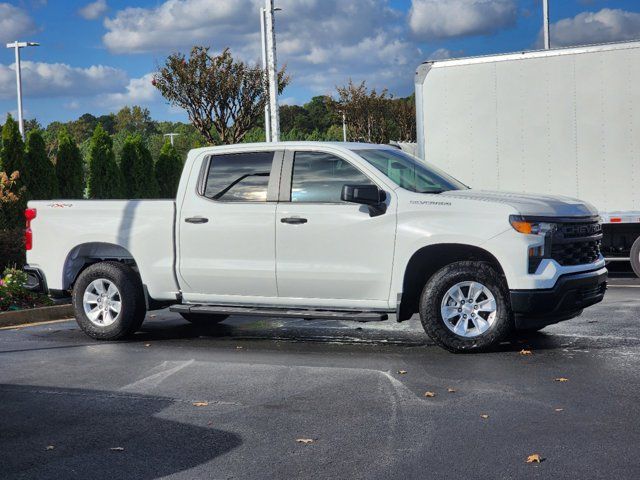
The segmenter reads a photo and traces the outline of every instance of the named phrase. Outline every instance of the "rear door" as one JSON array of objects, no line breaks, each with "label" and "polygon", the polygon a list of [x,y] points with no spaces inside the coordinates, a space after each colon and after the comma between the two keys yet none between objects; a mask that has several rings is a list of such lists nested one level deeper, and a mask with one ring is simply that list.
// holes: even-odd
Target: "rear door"
[{"label": "rear door", "polygon": [[283,151],[270,150],[212,155],[204,159],[200,169],[200,178],[195,192],[188,191],[177,219],[179,227],[179,272],[183,285],[183,298],[187,301],[245,303],[260,299],[277,297],[275,270],[275,216],[277,195]]},{"label": "rear door", "polygon": [[344,184],[377,184],[373,180],[345,158],[327,152],[298,150],[286,152],[282,173],[280,196],[276,217],[276,246],[278,291],[281,303],[306,306],[388,308],[396,225],[396,207],[393,193],[386,189],[390,204],[385,214],[372,217],[367,206],[343,202],[340,197]]}]

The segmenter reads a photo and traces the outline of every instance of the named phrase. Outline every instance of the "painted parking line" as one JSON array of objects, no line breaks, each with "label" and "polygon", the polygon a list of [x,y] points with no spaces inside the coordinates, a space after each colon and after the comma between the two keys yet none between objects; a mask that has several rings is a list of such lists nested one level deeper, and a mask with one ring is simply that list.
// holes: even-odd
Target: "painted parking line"
[{"label": "painted parking line", "polygon": [[65,322],[74,321],[73,317],[66,319],[54,320],[39,322],[35,322],[26,324],[10,326],[0,327],[0,330],[19,329],[43,325],[60,323]]},{"label": "painted parking line", "polygon": [[612,284],[608,284],[608,288],[640,288],[640,285],[624,285]]}]

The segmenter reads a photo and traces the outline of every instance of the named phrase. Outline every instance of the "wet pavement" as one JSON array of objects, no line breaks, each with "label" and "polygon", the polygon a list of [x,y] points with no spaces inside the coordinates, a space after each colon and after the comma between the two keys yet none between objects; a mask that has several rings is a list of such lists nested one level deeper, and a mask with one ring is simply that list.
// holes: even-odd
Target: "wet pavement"
[{"label": "wet pavement", "polygon": [[[640,478],[640,306],[640,281],[627,276],[614,277],[604,302],[585,311],[581,317],[546,328],[541,333],[518,336],[488,354],[454,355],[435,346],[424,334],[417,318],[399,325],[393,321],[363,324],[351,322],[234,317],[217,326],[197,327],[166,311],[150,313],[140,333],[128,342],[93,342],[70,321],[0,331],[0,478],[177,478],[480,478]],[[541,464],[526,464],[527,456],[537,452],[544,459]]]}]

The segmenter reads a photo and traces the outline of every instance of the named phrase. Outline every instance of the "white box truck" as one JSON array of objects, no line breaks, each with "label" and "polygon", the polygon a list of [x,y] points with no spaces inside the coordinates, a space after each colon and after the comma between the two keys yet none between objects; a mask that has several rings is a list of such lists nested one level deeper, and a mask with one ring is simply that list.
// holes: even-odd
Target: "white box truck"
[{"label": "white box truck", "polygon": [[418,156],[440,167],[474,189],[484,189],[542,193],[580,198],[596,206],[602,218],[604,234],[602,252],[609,261],[630,261],[636,273],[640,277],[640,41],[602,45],[426,62],[418,68],[416,78]]}]

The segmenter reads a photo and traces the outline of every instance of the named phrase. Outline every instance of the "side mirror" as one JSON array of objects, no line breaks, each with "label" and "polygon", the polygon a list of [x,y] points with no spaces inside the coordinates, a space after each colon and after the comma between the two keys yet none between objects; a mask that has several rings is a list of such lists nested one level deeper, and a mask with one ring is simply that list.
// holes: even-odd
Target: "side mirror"
[{"label": "side mirror", "polygon": [[385,213],[386,209],[386,192],[382,191],[375,185],[366,184],[364,185],[344,185],[342,190],[341,199],[347,202],[365,205],[369,205],[370,215],[375,216]]}]

